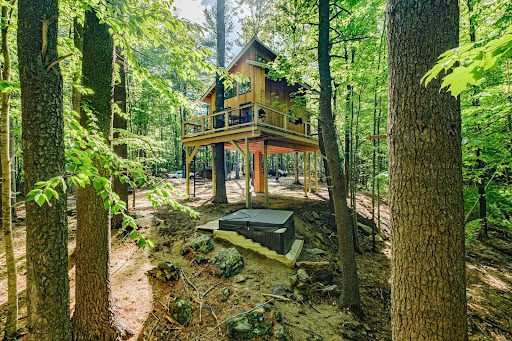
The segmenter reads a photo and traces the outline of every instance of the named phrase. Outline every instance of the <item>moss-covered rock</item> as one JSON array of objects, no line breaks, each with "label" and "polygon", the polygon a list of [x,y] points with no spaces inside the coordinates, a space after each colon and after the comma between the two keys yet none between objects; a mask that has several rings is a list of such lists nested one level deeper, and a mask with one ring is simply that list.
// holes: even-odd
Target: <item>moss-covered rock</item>
[{"label": "moss-covered rock", "polygon": [[172,318],[178,322],[182,325],[186,325],[189,324],[192,318],[192,307],[191,303],[187,300],[178,298],[170,305],[170,311]]},{"label": "moss-covered rock", "polygon": [[252,312],[252,313],[236,317],[229,320],[226,324],[226,331],[228,336],[230,340],[249,340],[258,336],[269,335],[272,333],[272,326],[270,322],[261,319],[260,315],[256,312]]},{"label": "moss-covered rock", "polygon": [[150,275],[164,282],[172,281],[180,279],[180,268],[172,263],[167,261],[161,262],[154,268],[148,272]]},{"label": "moss-covered rock", "polygon": [[186,246],[195,251],[196,252],[203,253],[207,253],[213,250],[214,246],[214,242],[213,238],[208,235],[201,235],[188,242]]},{"label": "moss-covered rock", "polygon": [[211,261],[210,263],[218,269],[222,276],[227,277],[231,277],[238,274],[242,270],[245,265],[245,260],[241,254],[234,248],[230,248],[219,251]]}]

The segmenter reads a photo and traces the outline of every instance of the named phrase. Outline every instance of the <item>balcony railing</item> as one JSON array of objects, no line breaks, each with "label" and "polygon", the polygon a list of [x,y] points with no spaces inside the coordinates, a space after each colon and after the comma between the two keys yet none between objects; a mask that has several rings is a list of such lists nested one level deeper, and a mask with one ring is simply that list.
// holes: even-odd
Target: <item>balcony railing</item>
[{"label": "balcony railing", "polygon": [[293,116],[263,105],[255,103],[251,103],[233,109],[229,108],[225,110],[208,115],[192,118],[184,122],[182,126],[183,136],[185,138],[195,137],[247,127],[252,127],[257,128],[258,126],[265,127],[300,136],[317,139],[317,127],[303,118]]}]

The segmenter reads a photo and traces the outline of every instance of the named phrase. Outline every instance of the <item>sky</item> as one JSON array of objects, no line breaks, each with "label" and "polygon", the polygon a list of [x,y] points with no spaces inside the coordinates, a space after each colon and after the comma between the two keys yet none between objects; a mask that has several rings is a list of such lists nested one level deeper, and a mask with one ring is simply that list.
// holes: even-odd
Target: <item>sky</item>
[{"label": "sky", "polygon": [[176,9],[176,14],[181,18],[187,19],[192,22],[198,24],[203,24],[205,19],[204,16],[203,11],[206,6],[211,4],[215,0],[175,0],[174,5]]}]

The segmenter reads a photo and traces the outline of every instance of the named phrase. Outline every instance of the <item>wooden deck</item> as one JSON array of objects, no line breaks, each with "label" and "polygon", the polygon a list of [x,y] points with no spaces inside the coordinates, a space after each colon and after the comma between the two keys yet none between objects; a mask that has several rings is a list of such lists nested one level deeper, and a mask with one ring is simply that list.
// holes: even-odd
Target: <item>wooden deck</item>
[{"label": "wooden deck", "polygon": [[[318,139],[317,128],[310,122],[279,111],[257,103],[252,103],[233,109],[229,109],[213,114],[193,118],[184,122],[182,127],[183,133],[183,144],[187,147],[192,147],[223,142],[227,142],[226,149],[239,149],[231,141],[240,142],[249,139],[249,148],[251,153],[263,151],[264,140],[268,146],[268,154],[288,153],[295,151],[313,152],[318,151]],[[217,125],[214,121],[220,121]]]}]

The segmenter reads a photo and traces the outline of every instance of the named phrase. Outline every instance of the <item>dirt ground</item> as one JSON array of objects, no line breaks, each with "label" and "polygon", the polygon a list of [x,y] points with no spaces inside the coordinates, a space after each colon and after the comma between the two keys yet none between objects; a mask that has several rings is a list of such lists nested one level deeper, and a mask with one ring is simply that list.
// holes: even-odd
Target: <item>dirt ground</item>
[{"label": "dirt ground", "polygon": [[[196,197],[189,201],[179,199],[201,214],[194,220],[184,213],[171,211],[168,207],[152,208],[143,191],[136,193],[136,207],[131,211],[141,219],[157,217],[160,222],[157,226],[146,226],[140,230],[155,243],[154,250],[139,250],[119,233],[113,231],[112,260],[112,288],[117,316],[132,333],[131,340],[227,340],[225,322],[229,317],[250,311],[263,303],[268,309],[263,318],[274,326],[274,332],[282,325],[295,340],[390,340],[389,236],[387,207],[384,200],[381,210],[382,219],[381,234],[384,240],[378,243],[378,252],[373,254],[369,237],[360,235],[362,253],[357,255],[362,299],[365,318],[360,320],[337,307],[338,292],[318,290],[318,287],[333,285],[339,281],[341,274],[339,267],[335,265],[333,278],[327,283],[318,283],[317,287],[293,293],[290,300],[277,299],[271,296],[276,287],[289,287],[289,279],[296,271],[245,249],[237,249],[246,258],[246,266],[238,276],[226,279],[219,276],[207,265],[196,265],[191,254],[183,257],[180,253],[187,241],[198,233],[195,227],[244,207],[245,180],[227,181],[230,204],[214,205],[210,203],[211,182],[196,181]],[[512,340],[512,236],[494,231],[489,242],[469,246],[467,250],[468,314],[469,340]],[[325,199],[328,193],[321,183],[319,194],[309,194],[309,198],[304,198],[303,187],[292,184],[292,177],[269,181],[270,208],[293,210],[296,214],[297,237],[304,239],[305,245],[300,260],[327,260],[335,264],[337,248],[332,222]],[[16,255],[19,278],[21,331],[26,333],[25,270],[25,231],[22,219],[15,228]],[[193,316],[190,324],[184,328],[169,315],[169,304],[177,297],[189,299],[193,304]],[[180,267],[184,275],[178,280],[165,283],[146,273],[161,261],[169,261]],[[73,258],[76,217],[69,216],[70,241],[69,245],[72,310],[74,303],[74,273]],[[6,285],[4,246],[0,240],[0,313],[5,309]],[[357,199],[359,213],[362,217],[371,218],[371,198],[361,193]],[[209,257],[222,249],[232,246],[216,240],[215,249],[205,256]],[[257,194],[253,198],[253,207],[263,207],[263,197]],[[169,181],[180,191],[184,191],[185,185],[182,179]],[[308,253],[313,247],[325,250],[325,254],[319,256]],[[318,219],[310,219],[313,211],[319,215]],[[277,335],[261,339],[280,340]],[[1,337],[4,320],[0,318],[0,333]],[[227,290],[231,293],[227,299],[223,293]],[[24,211],[18,213],[23,218]]]}]

